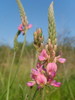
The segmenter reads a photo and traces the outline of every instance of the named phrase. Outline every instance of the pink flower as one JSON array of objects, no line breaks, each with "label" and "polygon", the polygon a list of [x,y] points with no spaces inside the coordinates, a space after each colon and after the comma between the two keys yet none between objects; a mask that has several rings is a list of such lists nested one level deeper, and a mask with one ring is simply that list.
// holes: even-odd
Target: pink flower
[{"label": "pink flower", "polygon": [[31,87],[35,85],[35,81],[31,81],[27,83],[27,86]]},{"label": "pink flower", "polygon": [[32,69],[31,77],[35,80],[36,80],[37,75],[40,73],[37,69]]},{"label": "pink flower", "polygon": [[47,83],[47,79],[46,78],[43,74],[39,74],[36,79],[37,84],[39,84],[41,86],[46,84]]},{"label": "pink flower", "polygon": [[61,63],[65,63],[66,61],[66,59],[64,58],[60,58],[57,60]]},{"label": "pink flower", "polygon": [[[25,31],[23,30],[24,28],[22,24],[20,24],[18,28],[18,30],[22,31],[23,32]],[[32,24],[30,24],[26,26],[25,25],[26,29],[30,29],[32,26]]]},{"label": "pink flower", "polygon": [[39,63],[37,63],[36,67],[39,68],[41,68],[43,66]]},{"label": "pink flower", "polygon": [[36,66],[38,71],[41,72],[43,71],[43,65],[39,63],[38,62],[37,66]]},{"label": "pink flower", "polygon": [[18,30],[23,31],[23,25],[21,23],[18,28]]},{"label": "pink flower", "polygon": [[56,72],[52,72],[51,75],[52,79],[53,78],[56,76]]},{"label": "pink flower", "polygon": [[40,74],[39,73],[37,69],[32,69],[32,74],[36,75]]},{"label": "pink flower", "polygon": [[26,26],[26,29],[28,29],[32,28],[32,24],[30,24]]},{"label": "pink flower", "polygon": [[57,82],[54,80],[49,84],[56,87],[60,87],[61,85],[61,83],[59,82]]},{"label": "pink flower", "polygon": [[48,63],[47,68],[47,72],[50,76],[54,71],[55,73],[57,71],[57,67],[56,63]]},{"label": "pink flower", "polygon": [[43,61],[48,59],[49,57],[45,49],[43,49],[38,58],[39,58],[40,61]]}]

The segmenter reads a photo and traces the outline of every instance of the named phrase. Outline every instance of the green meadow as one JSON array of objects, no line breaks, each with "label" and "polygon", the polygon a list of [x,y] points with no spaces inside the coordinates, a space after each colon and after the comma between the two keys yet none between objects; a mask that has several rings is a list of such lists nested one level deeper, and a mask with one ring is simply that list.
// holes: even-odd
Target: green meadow
[{"label": "green meadow", "polygon": [[[34,88],[30,88],[25,84],[32,79],[30,77],[31,69],[31,68],[35,67],[35,49],[33,46],[33,44],[29,44],[25,47],[22,58],[21,59],[19,58],[20,56],[22,45],[22,43],[19,43],[19,47],[17,51],[15,59],[12,70],[11,74],[10,85],[9,100],[32,100],[32,98],[36,89],[36,86],[32,87]],[[75,100],[75,58],[75,48],[65,45],[63,46],[61,46],[61,48],[63,52],[63,58],[64,56],[67,60],[66,63],[62,65],[60,64],[58,64],[58,70],[57,74],[56,79],[62,83],[61,87],[54,87],[52,86],[48,87],[44,87],[44,89],[40,91],[38,91],[36,96],[35,99],[36,100]],[[12,60],[14,52],[13,48],[8,47],[10,46],[5,46],[4,45],[0,46],[0,100],[6,100],[7,94],[7,90],[9,74],[11,67]],[[60,49],[59,46],[58,48]]]}]

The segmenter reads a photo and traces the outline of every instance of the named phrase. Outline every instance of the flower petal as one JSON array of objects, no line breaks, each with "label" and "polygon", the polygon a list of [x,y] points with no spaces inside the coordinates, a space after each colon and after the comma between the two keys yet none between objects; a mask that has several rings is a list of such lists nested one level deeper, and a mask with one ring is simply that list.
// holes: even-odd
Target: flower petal
[{"label": "flower petal", "polygon": [[50,76],[54,71],[55,73],[57,71],[57,67],[56,63],[48,63],[47,68],[47,72]]},{"label": "flower petal", "polygon": [[32,71],[31,75],[32,79],[36,80],[37,75],[40,73],[39,70],[36,69],[32,69]]},{"label": "flower petal", "polygon": [[38,70],[33,68],[32,71],[33,76],[34,75],[38,75],[39,73],[39,71]]},{"label": "flower petal", "polygon": [[22,31],[23,29],[23,25],[21,23],[18,28],[18,30]]},{"label": "flower petal", "polygon": [[60,58],[57,60],[61,63],[65,63],[66,61],[66,59],[64,58]]},{"label": "flower petal", "polygon": [[27,86],[31,87],[35,85],[35,81],[31,81],[27,83]]},{"label": "flower petal", "polygon": [[39,74],[36,79],[37,84],[41,84],[40,85],[42,84],[43,85],[47,83],[47,79],[46,78],[43,74]]},{"label": "flower petal", "polygon": [[30,25],[26,26],[26,29],[28,29],[32,28],[32,24],[28,24]]},{"label": "flower petal", "polygon": [[38,58],[39,58],[40,61],[44,61],[45,60],[49,57],[45,49],[43,49]]},{"label": "flower petal", "polygon": [[51,75],[53,79],[56,75],[56,72],[52,72]]},{"label": "flower petal", "polygon": [[41,56],[38,57],[40,61],[44,61],[45,59],[45,57]]},{"label": "flower petal", "polygon": [[43,65],[39,63],[37,63],[36,68],[41,68]]},{"label": "flower petal", "polygon": [[49,84],[56,87],[60,87],[61,85],[61,83],[59,82],[57,82],[54,80]]}]

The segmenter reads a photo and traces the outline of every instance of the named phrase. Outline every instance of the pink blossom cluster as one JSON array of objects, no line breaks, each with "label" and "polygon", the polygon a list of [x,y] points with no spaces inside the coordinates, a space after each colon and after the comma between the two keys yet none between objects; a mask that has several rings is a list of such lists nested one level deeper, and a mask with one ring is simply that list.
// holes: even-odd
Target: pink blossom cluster
[{"label": "pink blossom cluster", "polygon": [[52,62],[50,61],[51,57],[50,56],[45,49],[43,49],[38,56],[38,62],[36,66],[36,69],[32,69],[31,75],[32,79],[33,80],[29,82],[26,84],[30,87],[32,87],[36,84],[38,88],[42,88],[46,85],[52,85],[50,86],[60,87],[61,85],[61,83],[59,82],[55,82],[57,81],[53,79],[55,78],[58,67],[57,66],[57,62],[61,63],[65,63],[66,59],[65,58],[61,58],[61,56],[58,56],[54,58]]}]

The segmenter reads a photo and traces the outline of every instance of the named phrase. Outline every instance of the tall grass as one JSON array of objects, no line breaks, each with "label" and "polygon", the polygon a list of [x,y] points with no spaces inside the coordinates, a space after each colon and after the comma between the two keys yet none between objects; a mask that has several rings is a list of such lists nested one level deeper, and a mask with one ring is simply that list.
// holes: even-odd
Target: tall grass
[{"label": "tall grass", "polygon": [[[66,64],[61,66],[59,63],[59,68],[57,76],[57,79],[61,81],[62,82],[62,86],[59,88],[50,87],[44,88],[44,96],[44,100],[74,100],[75,98],[75,87],[74,89],[75,81],[75,66],[74,68],[75,62],[74,60],[75,56],[75,48],[69,47],[68,47],[64,45],[65,46],[61,46],[61,48],[63,51],[64,57],[68,59],[67,60]],[[35,55],[35,50],[32,45],[28,45],[28,47],[27,45],[24,51],[22,59],[21,57],[21,62],[19,67],[19,71],[18,72],[15,80],[13,85],[10,89],[10,91],[9,100],[32,100],[31,98],[33,97],[36,87],[31,88],[31,89],[26,86],[27,81],[31,80],[30,79],[30,69],[33,67],[31,63],[34,63],[31,61],[34,61]],[[12,61],[13,49],[12,49],[7,46],[1,46],[0,49],[0,98],[1,98],[1,97],[6,89],[7,89],[8,79],[9,74],[10,70],[10,66],[11,64],[10,62]],[[19,52],[21,52],[21,49],[19,49],[17,55],[16,53],[16,57],[12,71],[11,80],[11,82],[13,78],[19,63],[19,57],[17,56],[20,56]],[[38,93],[37,94],[35,98],[37,98],[34,100],[42,100],[42,98],[41,93],[36,92]],[[1,99],[0,100],[1,100],[5,100],[6,96],[5,94],[2,99]],[[20,46],[18,47],[23,47],[21,46],[23,45],[19,44]],[[6,47],[6,51],[5,49]]]}]

